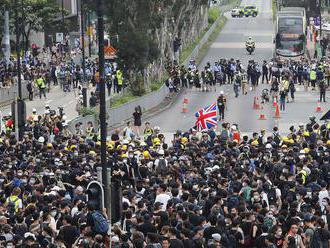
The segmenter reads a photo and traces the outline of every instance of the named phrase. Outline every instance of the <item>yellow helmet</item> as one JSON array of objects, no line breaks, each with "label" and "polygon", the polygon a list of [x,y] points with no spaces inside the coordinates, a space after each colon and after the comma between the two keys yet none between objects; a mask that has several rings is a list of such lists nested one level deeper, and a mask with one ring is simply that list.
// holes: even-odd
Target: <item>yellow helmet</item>
[{"label": "yellow helmet", "polygon": [[251,145],[255,146],[259,145],[259,142],[257,140],[253,140],[255,141],[252,141]]},{"label": "yellow helmet", "polygon": [[303,136],[307,137],[310,136],[309,132],[308,131],[304,131]]},{"label": "yellow helmet", "polygon": [[188,138],[186,137],[182,137],[181,140],[182,143],[184,144],[188,142]]},{"label": "yellow helmet", "polygon": [[304,148],[305,153],[309,153],[310,149],[308,148]]},{"label": "yellow helmet", "polygon": [[97,141],[95,144],[98,146],[101,146],[101,141]]},{"label": "yellow helmet", "polygon": [[144,158],[146,159],[150,158],[150,154],[149,151],[144,151],[143,154]]},{"label": "yellow helmet", "polygon": [[282,138],[283,143],[284,142],[289,142],[289,138],[285,136]]},{"label": "yellow helmet", "polygon": [[294,140],[292,138],[287,141],[291,144],[294,144]]},{"label": "yellow helmet", "polygon": [[70,149],[72,150],[77,148],[77,146],[75,145],[71,145]]},{"label": "yellow helmet", "polygon": [[153,139],[153,143],[156,144],[160,144],[161,142],[159,138],[157,137]]},{"label": "yellow helmet", "polygon": [[127,145],[122,145],[121,149],[125,151],[127,150]]},{"label": "yellow helmet", "polygon": [[330,145],[330,140],[327,140],[326,144],[329,145]]},{"label": "yellow helmet", "polygon": [[89,155],[94,156],[96,155],[96,152],[92,150],[90,152],[89,150]]},{"label": "yellow helmet", "polygon": [[121,158],[128,158],[128,155],[125,153],[124,152],[121,156]]}]

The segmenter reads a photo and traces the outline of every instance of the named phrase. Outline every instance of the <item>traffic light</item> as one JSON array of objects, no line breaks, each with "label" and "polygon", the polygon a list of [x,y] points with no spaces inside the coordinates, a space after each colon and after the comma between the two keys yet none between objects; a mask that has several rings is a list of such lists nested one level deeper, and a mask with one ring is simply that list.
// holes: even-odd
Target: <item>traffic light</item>
[{"label": "traffic light", "polygon": [[98,210],[102,212],[104,208],[104,191],[102,185],[97,181],[92,181],[88,184],[87,189],[87,202],[90,206],[91,204],[95,210]]},{"label": "traffic light", "polygon": [[181,45],[181,39],[179,38],[175,38],[174,42],[173,43],[174,52],[178,52]]}]

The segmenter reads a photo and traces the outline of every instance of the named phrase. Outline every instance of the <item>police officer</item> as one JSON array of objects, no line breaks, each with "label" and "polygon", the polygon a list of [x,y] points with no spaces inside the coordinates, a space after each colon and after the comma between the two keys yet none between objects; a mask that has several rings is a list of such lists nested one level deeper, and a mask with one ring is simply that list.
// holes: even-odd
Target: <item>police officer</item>
[{"label": "police officer", "polygon": [[320,95],[320,102],[326,102],[326,85],[325,80],[321,80],[319,83]]},{"label": "police officer", "polygon": [[222,91],[221,90],[220,95],[217,100],[217,104],[219,113],[219,121],[224,120],[224,114],[226,107],[226,97],[224,96],[224,92]]},{"label": "police officer", "polygon": [[36,83],[39,89],[39,96],[41,100],[42,96],[43,95],[46,100],[46,85],[44,80],[42,76],[40,75],[39,75],[36,81]]}]

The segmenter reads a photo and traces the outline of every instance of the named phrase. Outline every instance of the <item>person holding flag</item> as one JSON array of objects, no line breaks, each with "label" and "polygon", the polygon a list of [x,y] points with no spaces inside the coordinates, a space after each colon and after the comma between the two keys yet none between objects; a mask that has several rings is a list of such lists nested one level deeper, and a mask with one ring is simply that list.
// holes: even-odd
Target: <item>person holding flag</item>
[{"label": "person holding flag", "polygon": [[195,116],[197,119],[195,123],[195,127],[194,128],[199,131],[202,131],[211,129],[213,127],[217,126],[217,107],[216,103],[214,103],[202,109],[195,113]]}]

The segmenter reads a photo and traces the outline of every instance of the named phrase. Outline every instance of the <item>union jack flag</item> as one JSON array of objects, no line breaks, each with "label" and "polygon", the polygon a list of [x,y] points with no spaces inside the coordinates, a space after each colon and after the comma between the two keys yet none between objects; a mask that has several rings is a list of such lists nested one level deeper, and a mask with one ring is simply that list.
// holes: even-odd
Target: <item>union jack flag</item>
[{"label": "union jack flag", "polygon": [[199,131],[212,128],[212,127],[217,126],[217,107],[216,103],[213,103],[213,104],[206,107],[198,111],[195,115],[197,119],[196,123],[195,124],[196,127]]}]

